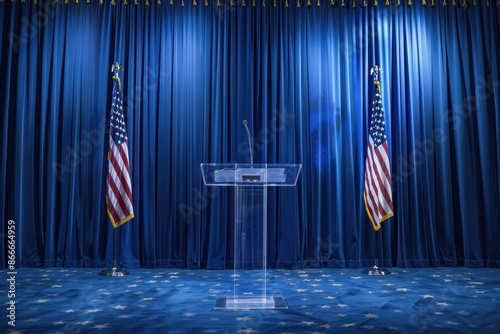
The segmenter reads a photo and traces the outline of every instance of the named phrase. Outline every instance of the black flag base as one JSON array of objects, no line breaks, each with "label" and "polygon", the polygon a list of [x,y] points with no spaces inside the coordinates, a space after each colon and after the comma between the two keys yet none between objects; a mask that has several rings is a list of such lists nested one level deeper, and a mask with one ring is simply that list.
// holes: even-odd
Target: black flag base
[{"label": "black flag base", "polygon": [[367,269],[363,270],[364,275],[365,274],[379,276],[379,275],[381,276],[391,274],[391,273],[389,270],[380,268],[376,265],[371,269]]},{"label": "black flag base", "polygon": [[372,269],[367,269],[363,270],[364,275],[365,274],[377,276],[381,276],[391,274],[391,273],[389,270],[380,268],[378,266],[378,259],[376,259],[374,265]]},{"label": "black flag base", "polygon": [[118,269],[116,264],[116,260],[113,260],[113,268],[111,269],[107,269],[103,270],[98,274],[102,276],[115,277],[125,276],[129,274],[130,273],[126,270],[122,269]]},{"label": "black flag base", "polygon": [[115,277],[120,276],[125,276],[129,274],[130,273],[126,270],[122,269],[118,269],[114,267],[115,268],[103,270],[99,273],[99,275],[104,276],[111,276]]}]

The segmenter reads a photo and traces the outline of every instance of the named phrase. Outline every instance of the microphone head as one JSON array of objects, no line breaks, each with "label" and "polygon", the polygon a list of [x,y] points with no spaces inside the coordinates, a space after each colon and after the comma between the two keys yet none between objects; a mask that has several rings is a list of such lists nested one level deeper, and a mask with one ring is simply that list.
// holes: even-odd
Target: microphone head
[{"label": "microphone head", "polygon": [[247,123],[247,120],[243,120],[243,124],[246,125],[247,125],[248,121]]}]

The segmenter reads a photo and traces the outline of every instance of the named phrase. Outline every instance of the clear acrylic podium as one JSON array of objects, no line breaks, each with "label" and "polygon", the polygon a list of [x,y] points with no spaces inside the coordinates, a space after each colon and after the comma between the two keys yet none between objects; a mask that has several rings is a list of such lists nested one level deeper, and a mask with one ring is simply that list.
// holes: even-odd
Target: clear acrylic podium
[{"label": "clear acrylic podium", "polygon": [[232,295],[216,297],[215,309],[276,309],[289,308],[283,296],[272,296],[267,294],[267,279],[266,275],[267,265],[267,188],[271,186],[295,186],[301,170],[302,164],[272,164],[202,163],[200,167],[205,186],[234,187],[234,254],[233,291]]}]

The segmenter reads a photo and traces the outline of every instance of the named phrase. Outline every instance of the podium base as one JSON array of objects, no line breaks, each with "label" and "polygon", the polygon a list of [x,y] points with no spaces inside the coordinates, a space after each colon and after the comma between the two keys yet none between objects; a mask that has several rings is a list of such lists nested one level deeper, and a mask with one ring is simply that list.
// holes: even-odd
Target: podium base
[{"label": "podium base", "polygon": [[288,309],[288,305],[283,297],[271,296],[265,297],[217,297],[215,302],[214,309],[229,310],[234,310],[243,309],[247,310],[254,309]]}]

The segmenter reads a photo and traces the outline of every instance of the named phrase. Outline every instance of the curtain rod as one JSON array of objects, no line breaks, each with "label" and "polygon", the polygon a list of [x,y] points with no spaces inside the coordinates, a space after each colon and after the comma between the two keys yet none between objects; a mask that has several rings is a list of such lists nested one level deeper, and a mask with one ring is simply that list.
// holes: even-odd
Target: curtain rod
[{"label": "curtain rod", "polygon": [[[247,0],[231,0],[227,3],[221,3],[221,0],[200,0],[203,1],[203,6],[208,7],[212,5],[219,7],[232,7],[236,6],[245,7],[249,6],[254,7],[277,7],[282,5],[286,8],[291,7],[299,8],[304,7],[308,8],[315,7],[320,7],[324,4],[333,7],[349,7],[353,8],[362,7],[376,7],[380,4],[378,0]],[[430,7],[435,7],[438,3],[444,7],[448,6],[459,7],[466,9],[472,6],[476,7],[479,0],[420,0],[422,6],[427,7],[430,1]],[[121,0],[121,4],[126,5],[130,4],[151,6],[152,2],[157,5],[162,5],[162,0]],[[413,0],[380,0],[385,3],[380,6],[388,6],[395,5],[400,6],[405,4],[402,1],[409,7],[414,5]],[[180,3],[182,7],[191,1],[191,6],[198,6],[198,0],[166,0],[170,6]],[[108,3],[115,5],[120,4],[120,0],[81,0],[82,3],[84,2],[88,4],[99,1],[100,6]],[[61,3],[68,4],[70,3],[79,4],[80,0],[54,0],[50,0],[55,4]],[[9,0],[14,3],[17,2],[25,3],[30,1],[24,0]],[[484,0],[483,3],[490,8],[490,0]],[[32,0],[33,4],[37,5],[39,0]],[[497,0],[497,6],[500,6],[500,0]],[[0,0],[1,3],[7,0]],[[228,0],[222,0],[224,2]]]}]

